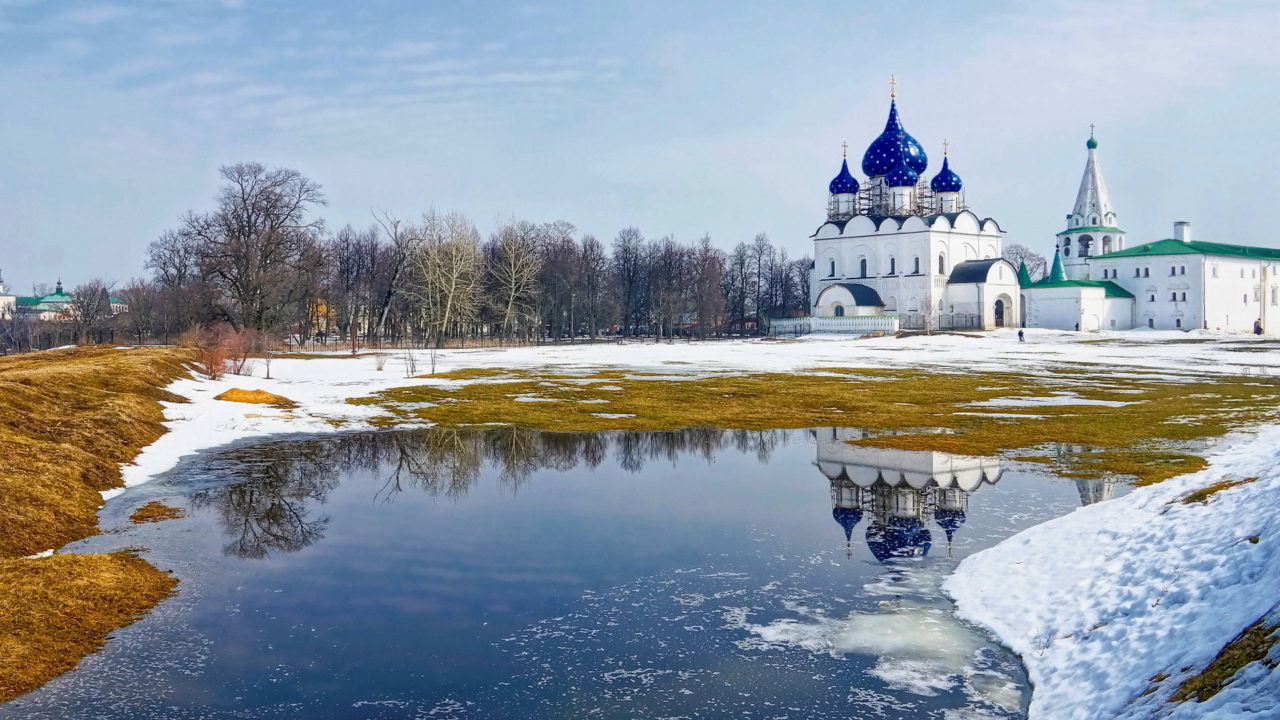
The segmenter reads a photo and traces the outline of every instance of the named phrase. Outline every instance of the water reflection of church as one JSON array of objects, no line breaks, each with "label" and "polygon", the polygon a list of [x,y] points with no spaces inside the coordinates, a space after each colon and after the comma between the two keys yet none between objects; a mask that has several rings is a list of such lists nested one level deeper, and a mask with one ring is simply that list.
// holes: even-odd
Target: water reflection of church
[{"label": "water reflection of church", "polygon": [[921,557],[929,553],[933,540],[930,526],[935,525],[945,533],[949,546],[955,534],[965,523],[969,496],[983,485],[998,483],[1003,470],[999,458],[968,457],[937,452],[894,450],[852,445],[846,441],[862,439],[861,430],[841,428],[817,428],[815,432],[818,468],[830,480],[834,519],[843,527],[850,546],[854,529],[867,517],[866,539],[871,552],[881,561],[897,558]]},{"label": "water reflection of church", "polygon": [[[927,556],[934,539],[930,526],[935,525],[944,532],[949,546],[967,518],[969,496],[985,485],[998,483],[1003,471],[1000,458],[955,455],[939,452],[907,451],[852,445],[846,441],[864,439],[863,431],[847,428],[815,428],[817,467],[831,482],[832,515],[844,530],[851,554],[852,532],[867,517],[865,534],[869,548],[878,560]],[[1082,506],[1105,501],[1112,498],[1116,483],[1114,476],[1075,480]]]}]

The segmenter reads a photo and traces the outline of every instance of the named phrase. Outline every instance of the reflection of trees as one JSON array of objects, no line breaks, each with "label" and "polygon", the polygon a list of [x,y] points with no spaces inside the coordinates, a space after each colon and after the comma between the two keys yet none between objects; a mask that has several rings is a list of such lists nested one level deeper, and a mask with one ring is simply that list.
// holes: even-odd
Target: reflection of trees
[{"label": "reflection of trees", "polygon": [[338,484],[342,465],[333,457],[335,449],[316,440],[293,444],[272,444],[232,452],[217,461],[214,469],[245,480],[198,492],[193,498],[194,507],[214,508],[220,514],[224,530],[232,540],[224,547],[225,554],[248,558],[264,558],[273,551],[293,552],[306,547],[322,537],[329,518],[311,518],[312,504],[323,503],[328,492]]},{"label": "reflection of trees", "polygon": [[711,460],[717,451],[730,447],[766,462],[773,451],[789,437],[788,431],[727,431],[708,427],[649,433],[548,433],[517,427],[475,429],[432,428],[421,430],[354,434],[317,439],[268,443],[229,451],[210,461],[208,469],[216,486],[196,493],[192,505],[217,511],[230,540],[223,552],[243,558],[264,558],[272,552],[295,552],[322,538],[329,518],[311,516],[345,475],[360,470],[386,476],[378,496],[388,502],[400,493],[415,489],[434,497],[462,498],[477,483],[486,464],[495,470],[499,484],[514,491],[528,483],[536,472],[545,469],[568,471],[581,465],[594,470],[613,452],[622,469],[639,473],[650,461],[675,462],[684,454]]}]

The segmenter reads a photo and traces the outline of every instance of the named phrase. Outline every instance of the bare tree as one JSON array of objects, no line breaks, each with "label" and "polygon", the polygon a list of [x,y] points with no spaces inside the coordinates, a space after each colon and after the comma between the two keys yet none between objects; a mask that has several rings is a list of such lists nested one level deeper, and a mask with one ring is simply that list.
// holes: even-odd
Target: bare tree
[{"label": "bare tree", "polygon": [[312,251],[324,227],[322,220],[307,217],[312,209],[326,204],[319,185],[288,168],[269,169],[258,163],[243,163],[219,169],[226,182],[218,197],[216,210],[207,214],[188,213],[181,218],[181,228],[161,238],[162,248],[180,240],[198,257],[202,276],[212,282],[223,294],[221,310],[238,326],[265,329],[281,323],[291,306],[309,301],[307,283],[298,282],[313,269],[318,256]]},{"label": "bare tree", "polygon": [[582,238],[578,262],[580,269],[579,275],[582,289],[582,305],[584,318],[587,322],[589,337],[594,340],[606,309],[607,296],[605,290],[608,281],[609,263],[603,244],[592,235],[586,235]]},{"label": "bare tree", "polygon": [[689,263],[689,286],[692,310],[697,320],[697,333],[704,338],[708,332],[722,323],[725,307],[725,295],[722,288],[726,260],[725,253],[712,246],[710,235],[705,235],[695,245],[690,254]]},{"label": "bare tree", "polygon": [[513,220],[500,224],[485,247],[485,260],[500,330],[508,339],[516,335],[534,312],[536,284],[542,259],[538,251],[537,228],[530,222]]},{"label": "bare tree", "polygon": [[634,335],[640,319],[643,315],[644,284],[645,278],[643,236],[637,228],[629,227],[620,231],[613,244],[612,268],[621,311],[623,335]]},{"label": "bare tree", "polygon": [[385,265],[385,290],[382,294],[380,304],[377,310],[377,321],[373,331],[378,338],[383,337],[393,301],[401,290],[404,279],[404,270],[420,238],[420,234],[417,229],[400,221],[387,211],[382,211],[380,215],[374,215],[390,242],[389,252],[383,254],[387,261],[380,264]]},{"label": "bare tree", "polygon": [[73,331],[78,343],[87,344],[92,342],[91,335],[112,317],[110,298],[111,284],[99,278],[95,278],[78,286],[73,290],[63,315]]},{"label": "bare tree", "polygon": [[1032,280],[1036,280],[1043,276],[1044,269],[1046,265],[1046,257],[1031,250],[1025,246],[1017,243],[1012,243],[1004,246],[1002,256],[1017,268],[1022,264],[1025,263]]},{"label": "bare tree", "polygon": [[138,344],[142,344],[145,340],[153,335],[156,311],[160,293],[154,282],[141,278],[134,278],[120,291],[121,299],[128,308],[126,315],[129,328]]},{"label": "bare tree", "polygon": [[434,339],[436,347],[442,347],[447,336],[460,334],[475,318],[481,299],[482,272],[479,233],[464,215],[454,212],[442,215],[430,210],[424,217],[421,242],[409,260],[413,273],[413,282],[408,292],[420,305],[429,333]]}]

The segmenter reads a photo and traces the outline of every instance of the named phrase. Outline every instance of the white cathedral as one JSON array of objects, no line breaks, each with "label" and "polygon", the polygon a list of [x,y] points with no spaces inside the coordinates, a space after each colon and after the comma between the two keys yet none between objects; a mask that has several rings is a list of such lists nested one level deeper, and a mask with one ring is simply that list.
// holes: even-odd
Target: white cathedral
[{"label": "white cathedral", "polygon": [[950,167],[946,152],[939,172],[926,182],[927,154],[902,125],[893,92],[886,127],[863,154],[861,168],[867,179],[860,183],[849,171],[846,155],[839,174],[830,182],[827,220],[812,236],[815,257],[811,278],[813,329],[855,329],[864,323],[838,321],[840,317],[895,316],[900,329],[986,329],[1021,326],[1070,330],[1199,329],[1280,334],[1280,249],[1193,241],[1189,222],[1176,222],[1173,238],[1131,245],[1119,225],[1098,163],[1098,143],[1091,133],[1084,175],[1066,228],[1057,235],[1052,269],[1033,284],[1025,267],[1017,268],[1002,257],[1004,232],[992,218],[979,218],[965,204],[962,180]]},{"label": "white cathedral", "polygon": [[830,182],[827,220],[814,235],[814,267],[811,280],[812,315],[818,318],[896,314],[903,329],[983,329],[1016,325],[1021,315],[1017,268],[1002,258],[1003,232],[994,219],[978,217],[965,205],[962,180],[950,167],[945,154],[941,169],[930,181],[924,179],[929,159],[920,144],[904,130],[896,105],[896,93],[892,95],[887,125],[862,156],[861,168],[867,179],[861,183],[850,174],[846,157],[838,175]]}]

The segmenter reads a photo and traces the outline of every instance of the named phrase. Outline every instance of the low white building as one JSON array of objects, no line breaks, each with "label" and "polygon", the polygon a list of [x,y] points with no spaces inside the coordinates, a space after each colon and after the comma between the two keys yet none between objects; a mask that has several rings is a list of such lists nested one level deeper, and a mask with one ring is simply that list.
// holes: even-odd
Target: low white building
[{"label": "low white building", "polygon": [[849,171],[846,157],[839,173],[830,183],[827,219],[812,236],[815,262],[811,274],[812,315],[816,318],[855,316],[897,316],[903,329],[987,329],[1016,324],[1021,312],[1016,268],[1002,258],[1003,232],[993,219],[977,217],[964,203],[963,184],[945,156],[938,174],[928,181],[922,179],[929,161],[921,145],[903,129],[897,109],[893,97],[885,129],[867,149],[860,166],[868,178],[860,183]]},{"label": "low white building", "polygon": [[13,317],[16,313],[16,296],[8,293],[4,283],[2,275],[0,275],[0,319],[9,318]]},{"label": "low white building", "polygon": [[1280,249],[1197,241],[1193,240],[1189,222],[1175,222],[1174,237],[1141,244],[1127,243],[1124,232],[1116,226],[1116,217],[1098,165],[1096,138],[1087,142],[1089,156],[1073,212],[1068,217],[1068,228],[1057,235],[1053,269],[1044,280],[1030,285],[1024,277],[1022,292],[1027,326],[1089,331],[1139,328],[1168,329],[1203,329],[1280,334]]}]

